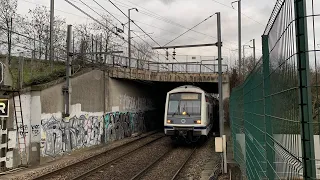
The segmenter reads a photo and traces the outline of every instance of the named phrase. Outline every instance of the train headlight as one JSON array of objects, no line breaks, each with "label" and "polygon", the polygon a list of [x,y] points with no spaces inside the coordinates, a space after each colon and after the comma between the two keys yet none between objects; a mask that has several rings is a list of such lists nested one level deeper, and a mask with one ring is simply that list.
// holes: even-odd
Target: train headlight
[{"label": "train headlight", "polygon": [[194,122],[197,124],[201,124],[201,120],[198,120]]},{"label": "train headlight", "polygon": [[185,115],[188,113],[184,111],[182,114]]},{"label": "train headlight", "polygon": [[168,125],[169,124],[173,122],[171,120],[167,120]]}]

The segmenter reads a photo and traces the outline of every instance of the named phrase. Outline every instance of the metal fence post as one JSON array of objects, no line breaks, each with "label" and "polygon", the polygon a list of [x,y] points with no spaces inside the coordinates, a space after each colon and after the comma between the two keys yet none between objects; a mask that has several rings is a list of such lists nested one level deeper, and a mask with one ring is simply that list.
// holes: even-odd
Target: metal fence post
[{"label": "metal fence post", "polygon": [[262,38],[263,61],[263,80],[264,78],[263,85],[264,106],[264,112],[265,116],[264,117],[266,130],[265,137],[266,141],[266,145],[267,167],[267,173],[266,173],[268,178],[270,179],[274,179],[275,173],[275,168],[274,161],[275,157],[274,150],[274,143],[272,139],[273,135],[271,116],[267,116],[271,114],[271,107],[272,105],[270,97],[270,70],[269,61],[270,63],[269,56],[269,38],[267,35],[263,35]]},{"label": "metal fence post", "polygon": [[186,64],[186,73],[188,73],[188,61]]},{"label": "metal fence post", "polygon": [[316,175],[315,162],[313,128],[312,119],[313,121],[312,114],[311,96],[310,81],[310,73],[308,51],[308,40],[306,14],[306,0],[294,0],[295,15],[296,23],[295,22],[296,32],[296,37],[297,59],[297,63],[299,83],[299,104],[301,124],[301,131],[302,151],[303,173],[304,179],[315,179]]},{"label": "metal fence post", "polygon": [[23,86],[24,78],[23,73],[24,75],[24,56],[23,52],[20,53],[19,62],[19,70],[18,85],[18,89],[21,90]]}]

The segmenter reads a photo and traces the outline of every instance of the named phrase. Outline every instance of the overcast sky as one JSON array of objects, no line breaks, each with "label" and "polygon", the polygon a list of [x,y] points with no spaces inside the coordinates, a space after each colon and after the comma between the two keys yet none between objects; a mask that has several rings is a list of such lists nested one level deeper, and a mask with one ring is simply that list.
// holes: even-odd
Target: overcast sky
[{"label": "overcast sky", "polygon": [[[127,14],[128,8],[138,8],[140,12],[131,11],[131,17],[137,24],[153,37],[155,41],[161,45],[165,44],[176,37],[216,12],[221,12],[222,26],[223,56],[235,59],[237,56],[237,51],[230,51],[237,49],[238,32],[237,27],[237,11],[231,8],[231,4],[232,0],[112,0],[117,6]],[[274,0],[242,0],[242,10],[243,14],[242,21],[242,44],[246,43],[250,46],[250,40],[256,38],[257,56],[261,56],[261,37],[276,1]],[[191,31],[168,45],[198,44],[201,43],[215,43],[217,35],[216,15],[209,19],[194,29],[200,33],[193,32]],[[86,16],[63,0],[55,0],[55,14],[66,19],[67,24],[73,25],[86,22],[90,20]],[[194,55],[213,56],[217,55],[216,47],[204,47],[200,48],[176,49],[177,55]],[[18,13],[25,14],[31,9],[35,8],[37,4],[49,7],[51,0],[18,0]],[[126,23],[128,19],[107,0],[95,0],[100,4],[118,18],[121,22]],[[89,9],[78,0],[69,0],[94,17],[99,19],[99,15]],[[105,14],[107,13],[92,0],[82,0],[99,13]],[[141,37],[153,46],[159,46],[148,37]],[[133,24],[132,29],[139,35],[144,34]],[[245,53],[247,56],[252,55],[252,49],[246,48]],[[120,23],[114,19],[114,24],[120,27]],[[141,41],[138,37],[133,39],[138,42]],[[159,53],[164,54],[164,50],[159,50]],[[233,5],[237,8],[237,2]]]}]

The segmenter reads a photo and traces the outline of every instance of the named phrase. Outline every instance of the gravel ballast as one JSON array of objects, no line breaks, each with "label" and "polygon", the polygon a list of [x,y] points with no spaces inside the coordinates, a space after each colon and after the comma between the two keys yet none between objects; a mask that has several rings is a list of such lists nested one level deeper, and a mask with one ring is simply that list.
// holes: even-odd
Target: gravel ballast
[{"label": "gravel ballast", "polygon": [[[129,144],[133,148],[139,146],[139,144],[143,143],[149,140],[150,142],[150,137],[145,136],[148,136],[155,132],[150,132],[142,135],[140,136],[145,138],[138,140],[137,142],[136,140],[140,137],[136,137],[128,138],[113,142],[107,145],[106,144],[99,146],[101,147],[93,148],[89,149],[85,151],[79,152],[73,154],[68,156],[64,156],[64,158],[59,160],[55,161],[32,168],[21,171],[14,174],[10,174],[2,176],[1,175],[1,179],[8,180],[22,180],[33,179],[37,177],[41,176],[50,172],[56,171],[60,169],[78,162],[82,161],[87,158],[92,157],[107,151],[114,151],[113,149],[122,145],[126,146],[128,145],[123,145],[134,141],[136,142]],[[158,137],[163,134],[162,133],[158,133],[151,136],[152,137]],[[58,180],[58,177],[54,178]],[[60,178],[63,179],[65,178]]]},{"label": "gravel ballast", "polygon": [[[161,156],[166,154],[160,161],[150,167],[139,179],[157,179],[162,180],[169,179],[173,176],[193,150],[194,146],[181,144],[174,144],[169,137],[164,137],[147,145],[132,153],[104,167],[99,169],[84,179],[110,179],[125,180],[130,179]],[[120,148],[112,149],[123,144],[126,144],[138,138],[130,138],[118,141],[96,150],[89,150],[85,153],[77,152],[77,155],[66,156],[64,159],[49,163],[49,165],[24,172],[23,171],[13,175],[0,176],[0,179],[32,179],[49,172],[55,171],[66,166],[78,162],[106,151],[108,152],[93,159],[83,162],[82,162],[75,166],[66,168],[61,171],[55,173],[50,177],[46,177],[45,180],[56,179],[70,179],[71,177],[75,177],[88,170],[110,161],[117,157],[119,157],[128,152],[138,148],[147,143],[153,140],[157,137],[163,136],[163,133],[158,133],[134,142]],[[207,162],[219,162],[220,155],[214,152],[214,138],[210,137],[201,147],[198,143],[196,146],[196,150],[178,175],[176,179],[192,179],[197,180],[201,178],[201,174]]]},{"label": "gravel ballast", "polygon": [[90,176],[85,178],[90,180],[99,179],[108,179],[127,180],[131,178],[152,162],[158,158],[164,153],[168,151],[171,147],[171,139],[167,137],[152,143],[125,157],[120,159],[116,162],[109,164],[89,175]]},{"label": "gravel ballast", "polygon": [[206,162],[213,161],[219,162],[220,155],[217,153],[215,151],[214,137],[209,137],[207,141],[201,146],[197,146],[197,148],[195,152],[186,164],[184,168],[181,171],[176,179],[181,180],[190,179],[195,180],[199,180],[201,177],[201,173],[205,166]]},{"label": "gravel ballast", "polygon": [[182,165],[188,157],[192,152],[194,148],[190,146],[191,147],[177,147],[175,148],[159,162],[152,167],[148,172],[141,177],[141,179],[150,180],[150,179],[169,180],[174,176],[177,171]]},{"label": "gravel ballast", "polygon": [[69,179],[72,177],[78,176],[80,174],[87,171],[87,170],[92,169],[104,163],[112,160],[115,158],[120,157],[129,152],[140,147],[149,142],[160,136],[152,135],[154,136],[147,137],[143,139],[139,140],[132,144],[126,145],[125,146],[120,148],[121,149],[112,149],[109,151],[95,157],[91,159],[87,160],[75,165],[65,168],[53,173],[49,177],[45,177],[46,180],[63,179]]}]

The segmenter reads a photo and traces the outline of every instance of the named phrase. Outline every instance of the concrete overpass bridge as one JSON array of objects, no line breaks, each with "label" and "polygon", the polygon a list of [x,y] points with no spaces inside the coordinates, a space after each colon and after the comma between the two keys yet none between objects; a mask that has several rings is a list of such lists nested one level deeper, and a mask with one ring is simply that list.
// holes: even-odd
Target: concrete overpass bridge
[{"label": "concrete overpass bridge", "polygon": [[[129,65],[129,61],[127,57],[114,55],[107,61],[108,69],[108,76],[112,78],[122,79],[143,81],[147,81],[160,84],[166,84],[171,88],[175,85],[192,84],[198,86],[208,92],[213,93],[218,93],[218,65],[213,63],[216,61],[214,59],[210,60],[197,61],[185,62],[156,62],[152,61],[140,60],[133,58],[132,57],[130,67]],[[229,97],[229,78],[226,73],[228,70],[228,66],[224,64],[222,66],[223,78],[222,76],[224,98]]]}]

